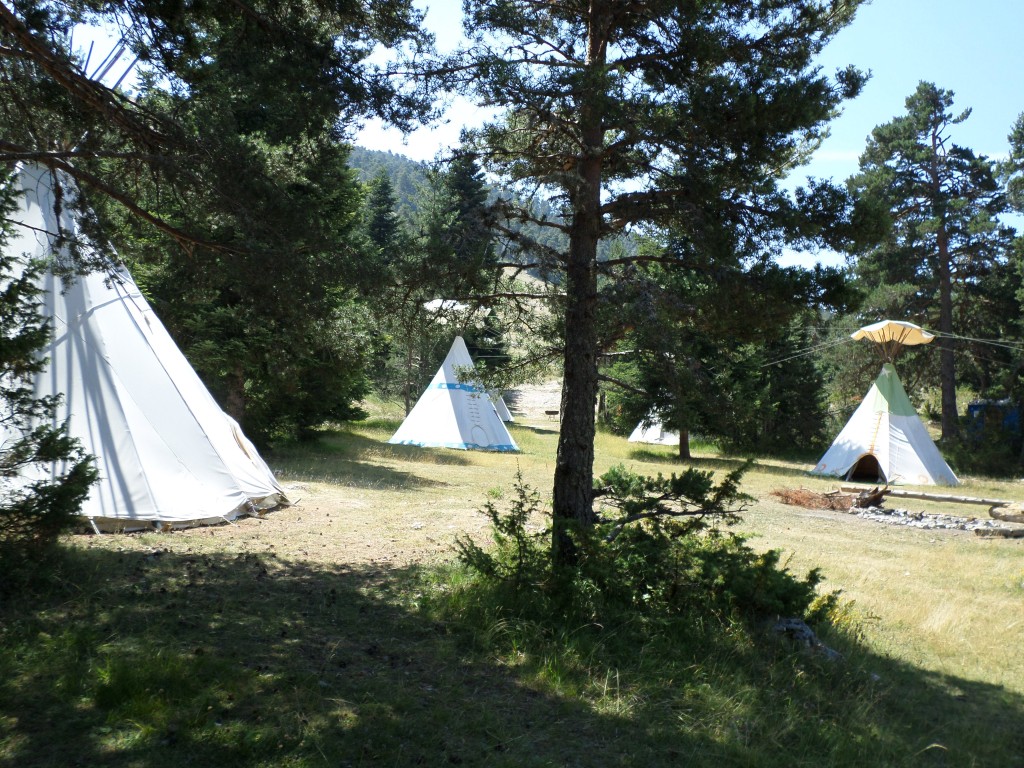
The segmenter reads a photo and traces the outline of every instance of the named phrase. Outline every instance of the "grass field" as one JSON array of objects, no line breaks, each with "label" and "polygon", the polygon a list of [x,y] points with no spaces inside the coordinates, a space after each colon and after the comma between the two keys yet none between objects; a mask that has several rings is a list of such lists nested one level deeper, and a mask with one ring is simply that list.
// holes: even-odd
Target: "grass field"
[{"label": "grass field", "polygon": [[[843,609],[838,628],[823,637],[845,655],[839,663],[760,644],[755,634],[727,630],[675,637],[654,627],[583,627],[563,635],[519,633],[499,624],[475,636],[439,620],[425,608],[431,590],[445,589],[443,564],[458,533],[486,539],[487,521],[476,511],[488,500],[505,503],[517,468],[530,486],[550,490],[557,422],[515,426],[518,456],[426,450],[384,444],[396,422],[379,413],[369,421],[327,434],[313,446],[283,448],[267,457],[298,501],[295,506],[229,526],[165,533],[69,537],[56,576],[0,606],[0,766],[444,766],[1024,766],[1024,540],[985,540],[968,533],[909,529],[780,504],[770,493],[777,488],[831,489],[835,483],[806,475],[806,464],[761,460],[745,478],[744,490],[754,497],[740,526],[756,548],[780,548],[794,573],[822,567],[828,590],[841,590]],[[598,472],[620,462],[647,474],[680,470],[669,449],[639,449],[614,436],[598,436]],[[1024,500],[1024,484],[966,479],[962,494]],[[703,450],[693,463],[718,473],[742,461]]]}]

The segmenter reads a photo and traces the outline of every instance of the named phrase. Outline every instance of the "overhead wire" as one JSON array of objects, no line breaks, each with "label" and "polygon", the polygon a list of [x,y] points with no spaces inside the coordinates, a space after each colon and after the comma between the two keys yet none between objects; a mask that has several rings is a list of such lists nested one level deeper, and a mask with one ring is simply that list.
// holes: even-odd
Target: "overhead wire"
[{"label": "overhead wire", "polygon": [[936,337],[945,338],[983,344],[1024,352],[1024,342],[1011,343],[1001,340],[976,338],[938,332],[932,332]]},{"label": "overhead wire", "polygon": [[836,346],[849,340],[849,337],[845,335],[830,340],[813,345],[797,351],[789,356],[765,363],[757,367],[762,368],[790,361],[791,360],[817,353]]},{"label": "overhead wire", "polygon": [[[839,345],[851,339],[846,333],[838,337],[801,349],[785,357],[770,361],[762,364],[757,368],[763,368],[787,362],[796,359],[814,354]],[[936,337],[949,338],[977,343],[982,343],[1015,351],[1024,352],[1024,342],[1016,344],[987,339],[976,338],[932,332]],[[975,353],[969,353],[977,358],[995,363],[1000,361],[989,358],[985,358]],[[956,350],[962,353],[968,354],[968,350]]]}]

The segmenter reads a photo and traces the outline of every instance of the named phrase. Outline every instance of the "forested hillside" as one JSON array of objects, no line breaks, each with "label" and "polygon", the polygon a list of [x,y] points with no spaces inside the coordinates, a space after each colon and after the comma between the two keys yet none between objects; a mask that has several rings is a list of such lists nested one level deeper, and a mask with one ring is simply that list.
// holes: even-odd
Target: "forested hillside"
[{"label": "forested hillside", "polygon": [[[348,164],[358,172],[359,181],[365,184],[369,183],[382,171],[388,174],[396,201],[396,211],[406,222],[415,223],[430,171],[430,165],[389,151],[372,150],[353,146]],[[524,234],[532,241],[558,251],[564,251],[568,244],[568,237],[558,230],[541,227],[531,222],[514,225],[514,229]],[[605,240],[599,246],[599,257],[603,259],[613,252],[624,252],[634,256],[638,246],[638,238],[628,235],[623,237]],[[536,218],[560,221],[558,211],[545,200],[533,200],[528,203]],[[517,249],[507,242],[501,248],[502,256],[510,260],[517,260]],[[502,195],[513,196],[507,191],[491,183],[489,187],[491,201]],[[545,277],[554,282],[561,280],[558,275],[549,273]],[[518,201],[519,205],[528,204],[523,201]]]},{"label": "forested hillside", "polygon": [[348,164],[358,172],[359,181],[365,184],[370,182],[382,171],[386,172],[391,182],[393,192],[397,201],[397,212],[409,221],[413,218],[420,205],[419,200],[427,180],[428,166],[424,163],[415,161],[403,155],[390,152],[371,150],[356,146],[352,148]]}]

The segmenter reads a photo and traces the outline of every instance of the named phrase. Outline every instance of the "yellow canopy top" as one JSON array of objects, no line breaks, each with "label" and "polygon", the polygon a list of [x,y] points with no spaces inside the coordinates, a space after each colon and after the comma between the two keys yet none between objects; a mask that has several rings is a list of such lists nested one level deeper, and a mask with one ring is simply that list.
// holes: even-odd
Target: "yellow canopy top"
[{"label": "yellow canopy top", "polygon": [[863,327],[850,336],[855,340],[867,339],[878,344],[883,357],[887,362],[891,362],[903,346],[917,345],[930,343],[935,337],[933,334],[912,323],[902,321],[885,320]]},{"label": "yellow canopy top", "polygon": [[901,321],[885,320],[863,327],[850,336],[855,340],[867,339],[878,343],[882,343],[894,341],[904,346],[930,343],[935,338],[933,334],[912,323]]}]

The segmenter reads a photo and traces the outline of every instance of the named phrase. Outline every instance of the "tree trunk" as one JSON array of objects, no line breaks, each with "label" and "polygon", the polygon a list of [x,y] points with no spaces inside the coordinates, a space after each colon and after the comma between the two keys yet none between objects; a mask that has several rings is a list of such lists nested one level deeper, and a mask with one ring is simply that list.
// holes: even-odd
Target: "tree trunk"
[{"label": "tree trunk", "polygon": [[[575,562],[576,550],[572,533],[574,529],[592,525],[595,521],[593,506],[593,473],[595,428],[594,409],[597,385],[595,309],[596,303],[596,271],[591,263],[571,263],[567,275],[566,343],[564,357],[564,372],[561,405],[561,420],[554,476],[553,501],[553,556],[556,563],[571,564]],[[579,254],[571,261],[582,261],[583,256]]]},{"label": "tree trunk", "polygon": [[678,458],[681,460],[688,460],[692,458],[689,441],[689,433],[687,429],[679,429],[679,445]]},{"label": "tree trunk", "polygon": [[411,410],[411,396],[412,380],[413,358],[413,346],[411,334],[407,341],[407,351],[406,368],[404,388],[404,397],[405,415],[408,416]]},{"label": "tree trunk", "polygon": [[[600,111],[601,89],[596,82],[590,99],[582,98],[579,121],[582,150],[578,157],[574,182],[568,190],[573,210],[566,270],[564,373],[561,404],[561,422],[554,475],[552,555],[555,564],[571,565],[576,563],[578,550],[574,538],[574,532],[593,526],[596,521],[593,505],[593,476],[596,398],[598,389],[596,308],[597,304],[597,247],[601,232],[601,198],[603,129]],[[602,78],[606,53],[607,23],[605,4],[596,0],[591,3],[588,24],[588,63],[592,78]]]},{"label": "tree trunk", "polygon": [[[553,501],[553,558],[556,563],[571,564],[576,561],[576,547],[573,540],[573,529],[593,525],[596,519],[593,509],[593,476],[595,421],[595,403],[598,387],[596,311],[597,297],[596,252],[599,221],[596,199],[576,212],[571,233],[566,278],[564,373],[561,402],[561,420],[554,476]],[[593,208],[594,214],[589,216],[585,208]]]},{"label": "tree trunk", "polygon": [[944,227],[944,223],[940,223],[937,239],[939,254],[939,276],[940,308],[939,327],[940,335],[938,342],[940,349],[941,428],[941,440],[946,441],[955,438],[958,434],[955,363],[952,334],[953,330],[952,267],[948,244],[948,237]]}]

